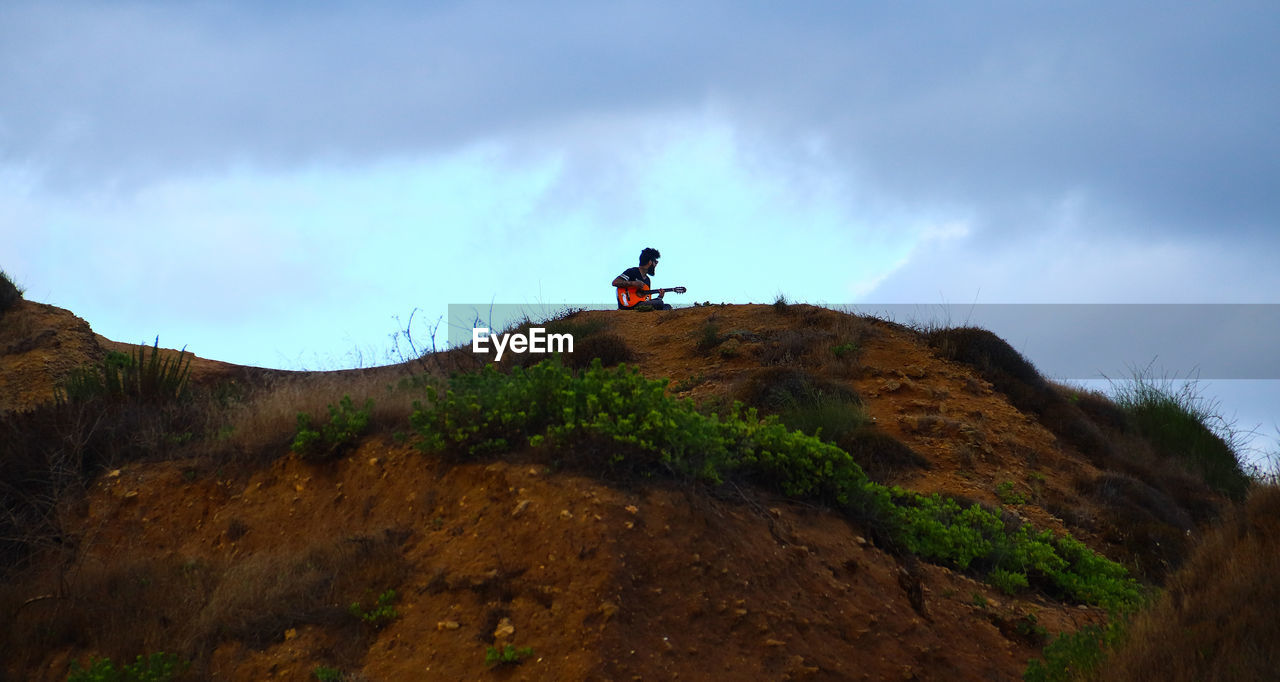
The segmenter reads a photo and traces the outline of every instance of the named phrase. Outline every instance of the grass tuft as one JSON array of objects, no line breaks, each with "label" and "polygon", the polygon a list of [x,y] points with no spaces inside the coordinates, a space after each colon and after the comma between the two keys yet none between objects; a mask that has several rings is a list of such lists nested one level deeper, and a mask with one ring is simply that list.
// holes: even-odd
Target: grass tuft
[{"label": "grass tuft", "polygon": [[1203,398],[1195,381],[1174,382],[1166,378],[1157,380],[1146,370],[1135,370],[1131,379],[1115,385],[1116,400],[1135,429],[1155,446],[1159,452],[1175,458],[1204,479],[1209,485],[1233,500],[1242,501],[1247,495],[1251,481],[1246,473],[1239,453],[1241,446],[1231,426],[1216,413],[1217,405]]},{"label": "grass tuft", "polygon": [[101,397],[111,400],[119,400],[128,398],[151,402],[179,401],[189,397],[188,386],[191,358],[183,349],[175,356],[160,351],[157,337],[154,346],[149,349],[144,343],[129,354],[112,352],[96,365],[78,368],[54,389],[56,402],[82,402]]},{"label": "grass tuft", "polygon": [[0,269],[0,316],[16,305],[22,298],[25,291],[20,287],[16,285],[7,273]]}]

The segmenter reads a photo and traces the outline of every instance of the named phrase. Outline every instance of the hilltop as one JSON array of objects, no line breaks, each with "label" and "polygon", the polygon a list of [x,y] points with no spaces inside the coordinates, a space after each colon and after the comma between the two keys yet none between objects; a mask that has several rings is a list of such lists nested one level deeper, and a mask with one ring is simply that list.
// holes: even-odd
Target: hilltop
[{"label": "hilltop", "polygon": [[[487,358],[459,348],[389,367],[335,372],[289,372],[240,367],[162,349],[159,358],[190,360],[190,396],[181,403],[53,403],[55,387],[136,347],[102,338],[70,311],[22,300],[0,320],[0,411],[6,431],[4,556],[10,581],[0,593],[0,610],[11,615],[2,663],[5,679],[63,680],[74,662],[169,652],[191,661],[191,679],[317,679],[318,667],[356,679],[1018,679],[1054,634],[1107,622],[1107,605],[1033,570],[1020,582],[1001,569],[1008,557],[948,558],[824,493],[788,494],[786,486],[749,472],[713,480],[624,459],[638,449],[596,434],[562,441],[468,440],[425,450],[410,417],[451,374],[479,372]],[[668,380],[664,395],[698,410],[698,424],[726,424],[738,400],[847,452],[869,489],[903,491],[894,503],[913,510],[932,494],[995,520],[993,533],[1042,531],[1078,539],[1147,589],[1168,584],[1206,531],[1246,497],[1239,479],[1180,460],[1106,396],[1047,381],[1007,344],[983,329],[912,329],[887,321],[780,302],[776,305],[702,306],[666,312],[581,311],[544,324],[576,338],[570,368],[627,363],[645,380]],[[369,424],[321,456],[307,456],[293,445],[301,412],[318,425],[358,412],[367,399]],[[486,666],[486,649],[510,646],[527,654],[519,664]],[[543,358],[506,355],[494,382]]]}]

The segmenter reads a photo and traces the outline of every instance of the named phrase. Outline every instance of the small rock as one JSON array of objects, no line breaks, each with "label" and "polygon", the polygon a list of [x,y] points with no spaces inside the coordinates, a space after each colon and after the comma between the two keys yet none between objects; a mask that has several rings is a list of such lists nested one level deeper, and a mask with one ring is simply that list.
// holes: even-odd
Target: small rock
[{"label": "small rock", "polygon": [[378,465],[380,460],[376,457],[373,457],[368,460],[369,465],[372,466],[376,466]]},{"label": "small rock", "polygon": [[770,647],[781,647],[786,645],[786,642],[776,639],[771,638],[765,640],[765,646]]},{"label": "small rock", "polygon": [[513,624],[509,618],[504,617],[499,623],[493,634],[495,640],[501,641],[509,639],[513,637],[515,633],[515,629]]},{"label": "small rock", "polygon": [[526,499],[519,502],[516,507],[511,514],[512,517],[517,517],[525,511],[531,503],[531,500]]},{"label": "small rock", "polygon": [[291,628],[286,630],[284,634],[284,638],[286,641],[295,639],[298,635],[296,628]]},{"label": "small rock", "polygon": [[437,623],[437,631],[457,630],[461,627],[459,621],[449,620],[447,621],[441,621]]},{"label": "small rock", "polygon": [[568,520],[573,518],[573,514],[569,510],[565,509],[560,512],[560,518],[563,520]]},{"label": "small rock", "polygon": [[624,509],[628,512],[634,515],[638,513],[639,510],[637,506],[633,505],[627,505]]}]

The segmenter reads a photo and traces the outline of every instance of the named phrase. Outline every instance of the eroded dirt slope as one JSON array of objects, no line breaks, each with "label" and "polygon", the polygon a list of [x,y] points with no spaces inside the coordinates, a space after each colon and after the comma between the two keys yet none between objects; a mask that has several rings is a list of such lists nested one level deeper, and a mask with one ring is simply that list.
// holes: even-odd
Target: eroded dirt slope
[{"label": "eroded dirt slope", "polygon": [[[1012,599],[947,568],[899,560],[875,546],[863,529],[828,511],[747,491],[708,491],[660,484],[622,487],[544,468],[514,455],[501,461],[448,465],[378,434],[338,462],[311,465],[286,452],[260,471],[230,472],[207,460],[129,464],[96,478],[82,503],[66,512],[72,546],[31,583],[15,617],[28,624],[59,617],[74,632],[68,609],[130,624],[109,593],[93,604],[87,586],[147,591],[119,576],[173,571],[172,603],[157,607],[168,627],[141,647],[197,655],[196,676],[212,679],[312,679],[317,665],[334,666],[369,680],[462,679],[1016,679],[1042,644],[1034,629],[1070,630],[1100,617],[1099,612],[1029,594]],[[914,490],[945,492],[999,507],[997,486],[1007,481],[1032,500],[1004,508],[1041,526],[1091,536],[1048,512],[1037,500],[1077,496],[1077,481],[1096,475],[1097,469],[963,365],[940,359],[912,333],[895,325],[799,307],[727,306],[644,314],[584,312],[575,321],[605,327],[625,340],[644,375],[672,379],[671,391],[699,401],[730,400],[762,365],[799,365],[857,390],[880,427],[930,461],[931,468],[906,470],[894,482]],[[37,306],[31,347],[0,356],[6,406],[30,405],[62,374],[112,346],[67,312]],[[55,649],[8,652],[6,659],[13,679],[64,680],[69,663],[99,652],[71,631]],[[340,622],[346,601],[395,588],[399,616],[379,631]],[[521,666],[492,669],[484,664],[485,647],[509,643],[535,651]],[[211,381],[237,368],[197,359],[192,369]],[[830,360],[831,348],[857,341],[856,358]],[[299,613],[263,614],[293,599]],[[304,608],[317,591],[334,604]],[[80,586],[76,604],[67,604],[68,581]]]}]

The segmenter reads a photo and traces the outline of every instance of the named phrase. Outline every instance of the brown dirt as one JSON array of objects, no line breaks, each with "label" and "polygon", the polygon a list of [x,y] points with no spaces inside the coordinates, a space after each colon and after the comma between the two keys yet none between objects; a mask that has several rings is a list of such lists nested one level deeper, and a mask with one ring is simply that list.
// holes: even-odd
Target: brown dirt
[{"label": "brown dirt", "polygon": [[[265,643],[223,638],[197,675],[232,680],[310,680],[315,666],[339,664],[369,680],[468,679],[546,680],[631,679],[1016,680],[1042,644],[1018,632],[1029,615],[1050,632],[1074,629],[1102,614],[1033,594],[1010,598],[962,574],[929,564],[903,564],[868,540],[866,532],[833,512],[748,491],[729,491],[715,497],[700,489],[663,485],[621,487],[566,473],[550,473],[516,455],[498,462],[450,466],[378,435],[339,461],[316,466],[287,454],[257,471],[222,475],[209,462],[136,463],[99,477],[71,518],[78,543],[73,565],[108,564],[123,557],[206,564],[225,570],[266,556],[302,554],[321,541],[393,536],[405,566],[392,587],[400,593],[399,618],[378,632],[315,624],[272,632]],[[730,398],[749,372],[776,355],[778,335],[804,330],[818,351],[792,360],[855,388],[880,426],[934,463],[895,482],[913,490],[953,494],[999,506],[995,485],[1010,480],[1033,501],[1006,509],[1050,529],[1067,528],[1037,502],[1050,494],[1076,498],[1075,481],[1097,471],[964,366],[940,359],[907,329],[806,307],[728,306],[649,313],[584,312],[584,319],[600,317],[637,352],[642,373],[690,386],[679,395],[701,401]],[[24,409],[52,395],[52,384],[72,368],[119,346],[94,335],[84,321],[54,307],[23,302],[15,327],[0,332],[0,409]],[[82,660],[93,651],[72,644],[53,651],[23,652],[5,657],[15,679],[62,680],[71,659]],[[519,666],[487,668],[484,648],[505,642],[534,648],[534,655]],[[204,382],[248,370],[197,358],[192,374]],[[729,351],[696,349],[708,322],[733,338]],[[863,349],[856,361],[832,361],[823,350],[857,336]],[[55,587],[35,580],[28,588],[33,597]],[[42,604],[22,610],[23,619],[39,619]],[[494,636],[509,621],[514,633]]]}]

